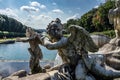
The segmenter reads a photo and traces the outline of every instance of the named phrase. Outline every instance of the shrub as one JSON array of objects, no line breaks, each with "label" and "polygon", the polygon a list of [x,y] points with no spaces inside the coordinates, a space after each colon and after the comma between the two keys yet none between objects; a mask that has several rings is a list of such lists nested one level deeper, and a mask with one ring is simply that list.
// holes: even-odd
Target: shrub
[{"label": "shrub", "polygon": [[0,32],[0,38],[7,37],[8,38],[21,37],[25,37],[25,34],[23,33],[9,32]]},{"label": "shrub", "polygon": [[90,34],[102,34],[107,36],[111,38],[114,38],[115,37],[115,33],[114,30],[110,30],[108,31],[98,32],[94,32]]}]

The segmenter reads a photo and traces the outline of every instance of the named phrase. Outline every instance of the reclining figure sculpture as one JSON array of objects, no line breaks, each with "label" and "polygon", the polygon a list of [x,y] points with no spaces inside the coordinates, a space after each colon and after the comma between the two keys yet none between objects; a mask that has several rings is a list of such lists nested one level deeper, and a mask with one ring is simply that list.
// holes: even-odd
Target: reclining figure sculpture
[{"label": "reclining figure sculpture", "polygon": [[115,4],[116,8],[114,9],[110,9],[109,12],[108,16],[109,18],[109,22],[112,24],[114,24],[115,33],[117,38],[120,38],[120,0],[115,0]]}]

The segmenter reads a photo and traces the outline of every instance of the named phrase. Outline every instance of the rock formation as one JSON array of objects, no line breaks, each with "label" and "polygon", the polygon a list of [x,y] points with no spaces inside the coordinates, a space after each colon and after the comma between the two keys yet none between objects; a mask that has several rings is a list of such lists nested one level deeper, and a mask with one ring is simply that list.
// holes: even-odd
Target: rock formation
[{"label": "rock formation", "polygon": [[105,45],[101,48],[98,50],[100,51],[104,54],[106,55],[106,63],[110,66],[118,70],[120,70],[120,0],[116,0],[115,2],[116,8],[114,9],[110,9],[108,17],[109,17],[109,20],[111,24],[114,24],[115,34],[116,32],[116,37],[110,40],[110,42]]},{"label": "rock formation", "polygon": [[92,37],[92,38],[94,42],[97,46],[98,47],[100,48],[101,47],[105,44],[109,42],[111,38],[110,38],[107,36],[100,34],[95,34],[90,36]]}]

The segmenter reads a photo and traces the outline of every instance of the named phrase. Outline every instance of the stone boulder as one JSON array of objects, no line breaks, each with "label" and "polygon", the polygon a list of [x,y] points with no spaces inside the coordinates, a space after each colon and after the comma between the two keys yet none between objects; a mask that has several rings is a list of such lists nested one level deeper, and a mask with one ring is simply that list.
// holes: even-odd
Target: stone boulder
[{"label": "stone boulder", "polygon": [[100,34],[95,34],[90,36],[92,37],[92,38],[94,42],[99,48],[103,46],[105,44],[109,42],[111,38],[108,37],[108,36]]},{"label": "stone boulder", "polygon": [[21,78],[15,75],[16,76],[10,76],[6,78],[2,79],[5,80],[55,80],[53,78],[54,74],[55,74],[59,71],[55,70],[53,71],[48,72],[46,73],[40,73],[24,76],[26,77],[21,77]]},{"label": "stone boulder", "polygon": [[23,70],[22,70],[15,72],[9,76],[15,76],[22,77],[27,76],[27,71]]},{"label": "stone boulder", "polygon": [[100,52],[106,56],[106,61],[105,59],[106,64],[115,69],[120,70],[120,39],[118,38],[113,38],[115,39],[111,39],[109,43],[105,44],[104,46],[99,49]]}]

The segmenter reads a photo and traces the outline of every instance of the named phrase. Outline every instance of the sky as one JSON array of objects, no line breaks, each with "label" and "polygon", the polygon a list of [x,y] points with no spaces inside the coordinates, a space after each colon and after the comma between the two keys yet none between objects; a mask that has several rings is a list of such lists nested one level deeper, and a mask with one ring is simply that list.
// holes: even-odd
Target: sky
[{"label": "sky", "polygon": [[25,25],[36,29],[45,29],[47,26],[51,21],[57,19],[55,18],[60,18],[62,23],[66,23],[67,21],[67,20],[71,19],[75,19],[79,18],[84,14],[93,8],[97,8],[100,4],[105,2],[105,0],[0,0],[0,14],[4,14],[8,16],[16,19]]}]

